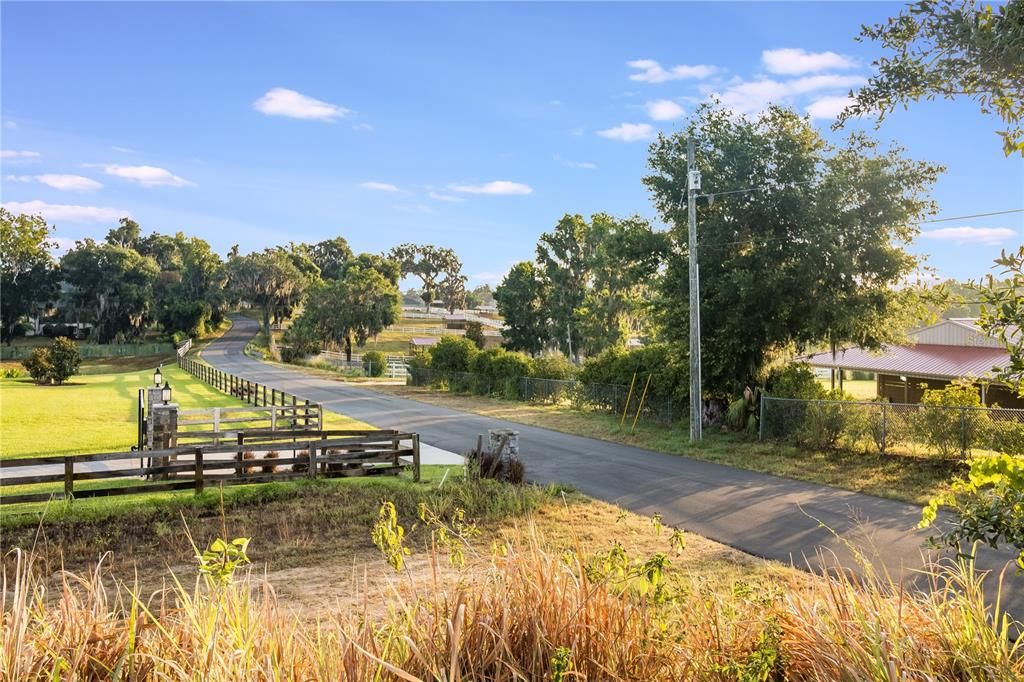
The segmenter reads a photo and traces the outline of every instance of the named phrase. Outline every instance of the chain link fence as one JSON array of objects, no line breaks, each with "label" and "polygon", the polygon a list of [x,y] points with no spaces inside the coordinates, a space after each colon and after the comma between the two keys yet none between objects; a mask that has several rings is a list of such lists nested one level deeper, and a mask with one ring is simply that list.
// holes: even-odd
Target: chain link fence
[{"label": "chain link fence", "polygon": [[944,406],[892,403],[877,401],[865,402],[793,399],[764,396],[761,403],[759,434],[761,439],[791,442],[799,446],[821,449],[841,448],[888,454],[900,452],[944,458],[967,458],[970,454],[995,452],[1024,456],[1024,410],[1016,409]]},{"label": "chain link fence", "polygon": [[577,381],[526,377],[497,379],[467,372],[444,372],[428,369],[413,368],[408,370],[407,386],[423,386],[459,393],[493,396],[525,402],[568,405],[577,409],[608,412],[621,415],[625,411],[628,419],[635,418],[639,409],[641,419],[669,425],[687,414],[687,406],[672,400],[643,394],[642,386],[636,386],[631,394],[628,386],[603,384],[587,384]]}]

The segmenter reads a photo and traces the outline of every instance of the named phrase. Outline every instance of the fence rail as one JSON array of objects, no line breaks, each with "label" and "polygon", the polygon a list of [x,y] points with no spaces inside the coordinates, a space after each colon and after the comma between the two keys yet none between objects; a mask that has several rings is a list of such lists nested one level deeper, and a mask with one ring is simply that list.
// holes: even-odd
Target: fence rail
[{"label": "fence rail", "polygon": [[882,454],[904,451],[947,458],[965,458],[975,453],[990,452],[1024,455],[1024,409],[946,406],[897,403],[789,399],[764,396],[760,405],[759,435],[761,439],[786,441],[821,449],[843,447],[854,450],[876,451]]},{"label": "fence rail", "polygon": [[307,414],[302,415],[305,425],[315,427],[322,425],[312,422],[314,415],[313,408],[320,412],[322,421],[322,413],[317,404],[287,392],[239,377],[183,355],[178,355],[177,363],[180,368],[206,383],[255,407],[267,407],[276,406],[291,407],[302,406],[307,408]]},{"label": "fence rail", "polygon": [[579,409],[587,409],[621,414],[625,413],[632,419],[638,411],[642,419],[667,424],[673,422],[686,415],[686,405],[668,398],[643,394],[642,385],[630,391],[628,386],[579,382],[575,380],[563,380],[527,377],[508,378],[495,380],[479,374],[464,372],[444,372],[428,369],[410,368],[408,372],[407,386],[429,386],[458,393],[472,393],[480,395],[496,395],[505,399],[558,404],[568,404]]},{"label": "fence rail", "polygon": [[[420,447],[419,434],[395,431],[336,430],[272,432],[262,429],[239,433],[236,442],[231,444],[192,444],[162,450],[49,456],[0,460],[0,505],[48,501],[56,497],[67,499],[192,489],[199,495],[207,483],[233,485],[307,478],[376,475],[397,472],[408,466],[412,466],[414,481],[420,479]],[[62,489],[42,492],[18,492],[16,486],[63,483]],[[120,485],[76,489],[75,482],[119,480]],[[25,467],[35,467],[35,472],[19,475]]]}]

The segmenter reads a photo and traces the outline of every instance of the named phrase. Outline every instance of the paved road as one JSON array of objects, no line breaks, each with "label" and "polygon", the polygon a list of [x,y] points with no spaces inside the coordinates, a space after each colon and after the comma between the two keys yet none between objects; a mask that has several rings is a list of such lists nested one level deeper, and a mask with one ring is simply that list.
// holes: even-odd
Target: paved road
[{"label": "paved road", "polygon": [[[203,358],[220,369],[322,403],[328,409],[380,427],[420,432],[422,441],[453,452],[465,452],[475,444],[476,436],[490,428],[512,428],[520,432],[520,450],[530,478],[537,482],[567,482],[586,494],[643,514],[661,513],[665,522],[759,556],[804,566],[821,550],[847,566],[853,566],[847,541],[862,547],[895,576],[908,576],[923,565],[923,533],[913,530],[921,515],[919,506],[584,437],[494,419],[386,394],[264,363],[244,355],[244,345],[257,331],[258,323],[238,315],[230,332],[203,351]],[[1010,578],[1010,597],[1018,614],[1024,610],[1024,578]],[[1007,553],[984,552],[978,565],[1000,569],[1010,557]]]}]

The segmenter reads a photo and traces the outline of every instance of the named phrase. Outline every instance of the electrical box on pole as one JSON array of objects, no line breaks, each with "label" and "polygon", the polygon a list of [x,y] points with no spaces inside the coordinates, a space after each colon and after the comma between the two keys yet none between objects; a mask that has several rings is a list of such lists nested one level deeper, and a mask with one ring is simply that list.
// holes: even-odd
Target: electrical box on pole
[{"label": "electrical box on pole", "polygon": [[690,442],[702,440],[702,423],[703,409],[701,378],[700,336],[700,307],[699,274],[696,222],[696,203],[697,193],[700,189],[700,173],[695,166],[695,156],[694,141],[692,137],[687,140],[688,251],[689,255],[689,332],[690,412]]}]

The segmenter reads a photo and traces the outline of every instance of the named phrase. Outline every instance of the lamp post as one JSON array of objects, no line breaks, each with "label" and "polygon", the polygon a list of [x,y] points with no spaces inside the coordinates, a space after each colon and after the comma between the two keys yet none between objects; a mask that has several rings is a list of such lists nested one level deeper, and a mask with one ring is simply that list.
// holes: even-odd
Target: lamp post
[{"label": "lamp post", "polygon": [[159,387],[163,382],[162,371],[162,365],[160,365],[155,371],[153,376],[154,386]]},{"label": "lamp post", "polygon": [[165,382],[163,387],[161,390],[161,398],[165,406],[170,402],[172,395],[172,390],[170,386],[169,387],[169,382]]}]

